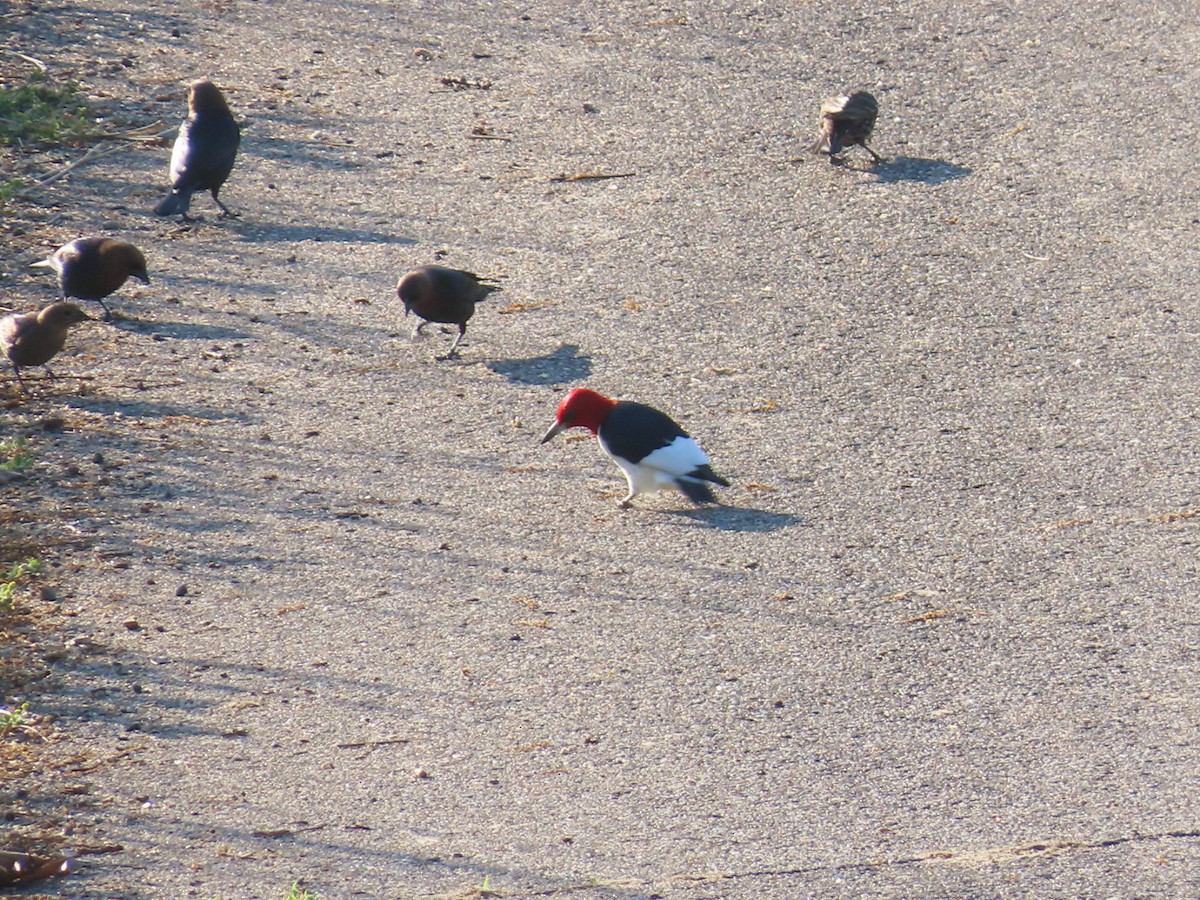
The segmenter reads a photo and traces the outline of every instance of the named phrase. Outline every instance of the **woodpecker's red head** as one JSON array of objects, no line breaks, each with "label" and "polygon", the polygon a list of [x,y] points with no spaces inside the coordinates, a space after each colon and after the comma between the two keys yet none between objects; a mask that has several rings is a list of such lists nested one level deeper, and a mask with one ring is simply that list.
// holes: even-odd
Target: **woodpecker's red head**
[{"label": "woodpecker's red head", "polygon": [[617,402],[587,388],[577,388],[569,392],[559,404],[556,414],[556,420],[542,439],[541,443],[547,442],[561,431],[574,427],[584,427],[596,434]]}]

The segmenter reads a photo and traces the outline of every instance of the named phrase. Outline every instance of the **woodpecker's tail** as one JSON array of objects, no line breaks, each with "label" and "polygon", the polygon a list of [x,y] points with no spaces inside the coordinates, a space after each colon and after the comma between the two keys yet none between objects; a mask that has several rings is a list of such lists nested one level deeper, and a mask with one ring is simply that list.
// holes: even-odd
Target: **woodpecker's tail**
[{"label": "woodpecker's tail", "polygon": [[689,473],[676,479],[676,483],[682,492],[696,504],[713,503],[718,502],[711,488],[710,482],[727,487],[731,484],[725,479],[715,474],[707,464],[698,467]]}]

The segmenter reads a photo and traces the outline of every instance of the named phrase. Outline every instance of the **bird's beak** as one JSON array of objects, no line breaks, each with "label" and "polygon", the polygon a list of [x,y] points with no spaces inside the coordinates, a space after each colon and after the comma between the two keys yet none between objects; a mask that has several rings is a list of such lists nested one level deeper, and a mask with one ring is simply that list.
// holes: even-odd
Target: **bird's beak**
[{"label": "bird's beak", "polygon": [[50,257],[30,264],[31,267],[44,268],[50,268],[52,264]]},{"label": "bird's beak", "polygon": [[556,421],[546,433],[540,441],[543,444],[549,441],[559,433],[566,427],[564,422]]}]

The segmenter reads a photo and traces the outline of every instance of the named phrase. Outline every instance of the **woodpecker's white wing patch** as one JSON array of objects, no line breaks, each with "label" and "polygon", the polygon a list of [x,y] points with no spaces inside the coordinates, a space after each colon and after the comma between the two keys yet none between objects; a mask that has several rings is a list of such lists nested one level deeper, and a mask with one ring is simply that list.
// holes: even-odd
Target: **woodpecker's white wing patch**
[{"label": "woodpecker's white wing patch", "polygon": [[698,467],[709,464],[709,459],[694,439],[686,436],[678,436],[668,445],[655,450],[641,459],[637,465],[658,471],[673,477],[686,476]]}]

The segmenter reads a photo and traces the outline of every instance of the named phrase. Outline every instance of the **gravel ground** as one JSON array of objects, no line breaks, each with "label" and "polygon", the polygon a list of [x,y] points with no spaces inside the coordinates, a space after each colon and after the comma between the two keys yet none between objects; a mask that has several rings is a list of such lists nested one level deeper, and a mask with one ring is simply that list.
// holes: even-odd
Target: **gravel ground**
[{"label": "gravel ground", "polygon": [[[57,369],[80,375],[1,412],[6,429],[63,420],[36,440],[44,475],[29,483],[87,547],[55,558],[72,652],[58,663],[62,693],[42,702],[103,765],[73,826],[91,843],[121,844],[60,887],[72,897],[278,898],[299,878],[322,898],[568,894],[601,898],[1184,896],[1200,893],[1200,632],[1197,627],[1198,330],[1195,93],[1200,30],[1182,5],[811,3],[537,4],[97,1],[8,4],[3,42],[72,75],[123,124],[178,123],[188,80],[210,75],[244,121],[242,154],[221,198],[242,217],[226,221],[201,197],[191,227],[148,214],[166,188],[167,147],[125,143],[40,192],[36,226],[14,236],[3,291],[17,306],[44,303],[54,290],[22,266],[80,233],[120,234],[145,249],[153,283],[120,291],[115,324],[81,327]],[[565,388],[581,384],[663,408],[699,439],[732,486],[712,510],[661,494],[618,510],[625,482],[589,438],[537,445]],[[403,270],[435,260],[503,279],[471,324],[459,362],[438,362],[449,335],[411,340],[393,286]],[[808,155],[821,98],[862,86],[879,97],[878,169],[857,149],[842,168]]]}]

